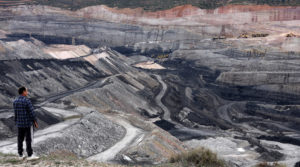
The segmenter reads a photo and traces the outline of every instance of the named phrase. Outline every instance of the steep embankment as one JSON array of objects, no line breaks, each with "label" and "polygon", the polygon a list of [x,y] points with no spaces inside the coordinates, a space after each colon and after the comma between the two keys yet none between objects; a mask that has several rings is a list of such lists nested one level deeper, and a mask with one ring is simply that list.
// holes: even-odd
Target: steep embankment
[{"label": "steep embankment", "polygon": [[[182,49],[172,53],[169,58],[161,61],[162,65],[169,71],[165,72],[159,72],[168,88],[162,100],[163,104],[169,109],[172,120],[179,122],[187,126],[202,130],[207,128],[218,127],[217,131],[221,129],[222,138],[209,138],[195,143],[204,146],[208,143],[213,142],[228,143],[229,147],[224,147],[218,146],[209,148],[219,151],[228,160],[241,166],[245,166],[250,163],[253,165],[259,159],[264,159],[267,161],[281,161],[291,166],[297,161],[298,151],[293,155],[288,153],[292,146],[296,151],[299,144],[299,129],[297,125],[299,122],[299,98],[298,87],[299,85],[297,71],[300,66],[296,65],[298,61],[298,55],[287,55],[279,52],[267,53],[263,58],[249,54],[242,54],[243,52],[232,54],[228,53],[233,48],[223,49],[210,49],[205,48],[201,49],[187,50]],[[247,145],[257,146],[255,151],[247,149]],[[237,151],[231,155],[225,150],[230,148]],[[281,149],[274,149],[267,144],[269,141],[272,146],[277,145]],[[202,138],[209,137],[209,134],[202,133]],[[180,135],[172,133],[172,130],[168,130],[175,136],[180,137]],[[188,146],[194,142],[187,141]],[[236,136],[234,140],[230,135]],[[245,151],[239,151],[242,147]],[[244,143],[242,146],[238,143]]]},{"label": "steep embankment", "polygon": [[[137,128],[133,126],[129,123],[121,119],[115,118],[109,118],[112,119],[116,122],[122,126],[126,129],[126,133],[124,137],[113,146],[106,150],[98,154],[92,156],[87,159],[90,160],[94,160],[98,161],[105,162],[111,161],[115,159],[117,154],[128,147],[130,145],[134,142],[134,140],[138,139],[137,144],[143,139],[144,135],[141,129]],[[127,159],[129,158],[131,160],[128,156]],[[127,158],[125,157],[124,157],[125,159]]]},{"label": "steep embankment", "polygon": [[[102,151],[110,147],[119,140],[123,137],[126,132],[122,127],[107,120],[107,118],[99,113],[95,112],[85,115],[81,120],[77,119],[72,119],[52,126],[41,131],[37,131],[34,137],[34,149],[37,154],[42,155],[48,154],[55,151],[60,150],[67,150],[76,154],[81,157],[86,157]],[[0,145],[0,152],[8,154],[17,154],[17,145],[14,139],[9,141],[2,141]]]},{"label": "steep embankment", "polygon": [[[157,117],[160,111],[147,97],[155,96],[153,91],[160,86],[156,81],[146,73],[129,66],[132,60],[108,48],[91,49],[82,45],[46,45],[30,37],[30,40],[5,41],[1,42],[6,54],[0,56],[3,66],[1,84],[6,86],[11,92],[7,93],[6,89],[2,88],[3,92],[2,96],[8,100],[3,102],[1,110],[1,133],[10,135],[1,137],[0,152],[16,154],[16,138],[12,138],[16,133],[13,123],[13,114],[10,104],[12,100],[16,95],[15,91],[20,83],[27,86],[35,105],[38,119],[42,126],[35,134],[35,140],[34,149],[37,154],[43,155],[60,150],[67,150],[81,157],[93,157],[88,160],[104,162],[118,161],[132,163],[143,163],[164,162],[173,154],[185,151],[182,143],[150,122],[146,123],[142,115],[146,117]],[[10,46],[16,48],[19,44],[18,52]],[[22,57],[15,59],[23,51]],[[164,144],[152,145],[153,142]],[[28,53],[30,47],[33,55]],[[59,89],[59,85],[66,86]],[[148,151],[155,147],[155,151]],[[43,88],[49,90],[43,92]],[[49,86],[54,86],[51,90]],[[170,146],[169,141],[173,141]],[[49,82],[57,80],[57,82]]]}]

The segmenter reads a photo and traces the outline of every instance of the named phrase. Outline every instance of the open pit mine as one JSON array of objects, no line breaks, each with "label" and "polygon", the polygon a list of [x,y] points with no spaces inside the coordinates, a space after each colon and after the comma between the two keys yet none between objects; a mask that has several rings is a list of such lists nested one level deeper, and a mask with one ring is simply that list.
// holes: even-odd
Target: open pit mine
[{"label": "open pit mine", "polygon": [[29,91],[29,97],[33,103],[40,127],[35,131],[33,148],[36,155],[47,155],[58,150],[65,150],[89,161],[96,161],[105,163],[139,165],[154,165],[166,163],[172,155],[181,153],[193,148],[204,147],[214,152],[231,167],[252,167],[261,162],[276,162],[292,167],[300,160],[300,7],[286,5],[282,6],[229,4],[210,9],[204,9],[192,4],[185,4],[168,9],[154,10],[145,10],[141,8],[118,8],[99,4],[73,9],[28,1],[0,1],[0,153],[5,154],[17,154],[17,129],[14,122],[13,100],[18,96],[17,88],[25,85]]}]

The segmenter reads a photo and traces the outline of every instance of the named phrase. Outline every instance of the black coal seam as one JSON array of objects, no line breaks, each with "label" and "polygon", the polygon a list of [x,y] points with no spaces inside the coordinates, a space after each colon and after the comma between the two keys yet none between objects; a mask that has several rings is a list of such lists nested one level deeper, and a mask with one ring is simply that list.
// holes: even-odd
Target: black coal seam
[{"label": "black coal seam", "polygon": [[299,95],[284,93],[274,92],[263,90],[254,89],[256,88],[253,86],[237,86],[221,83],[215,83],[213,84],[211,83],[206,85],[209,89],[213,90],[214,93],[218,95],[224,99],[234,101],[257,101],[264,102],[272,104],[285,105],[289,105],[300,104],[300,97]]},{"label": "black coal seam", "polygon": [[[20,62],[24,67],[28,64],[33,66],[34,68],[34,63],[41,63],[47,67],[51,67],[52,66],[51,62],[53,62],[61,66],[64,65],[70,65],[70,67],[74,67],[72,66],[83,68],[90,67],[98,73],[101,73],[101,71],[100,71],[91,64],[89,62],[79,61],[72,61],[68,59],[62,60],[54,59],[35,59],[32,58],[28,59],[22,59],[4,60],[0,60],[1,67],[4,65],[8,67],[8,65],[1,63],[10,62]],[[3,72],[2,69],[1,72]],[[5,70],[4,68],[3,70]]]},{"label": "black coal seam", "polygon": [[282,136],[267,136],[264,135],[257,137],[257,139],[264,140],[274,141],[282,143],[292,144],[295,145],[300,146],[300,139],[298,138],[294,138],[286,136],[280,135]]}]

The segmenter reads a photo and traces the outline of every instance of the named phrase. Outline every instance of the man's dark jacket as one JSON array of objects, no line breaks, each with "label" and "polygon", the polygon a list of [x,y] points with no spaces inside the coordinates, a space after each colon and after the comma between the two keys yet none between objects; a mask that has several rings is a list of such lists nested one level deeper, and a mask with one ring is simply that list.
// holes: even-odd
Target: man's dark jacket
[{"label": "man's dark jacket", "polygon": [[22,128],[28,127],[32,126],[34,121],[36,121],[36,117],[33,106],[30,100],[24,96],[21,95],[15,99],[13,103],[15,115],[15,122],[17,127]]}]

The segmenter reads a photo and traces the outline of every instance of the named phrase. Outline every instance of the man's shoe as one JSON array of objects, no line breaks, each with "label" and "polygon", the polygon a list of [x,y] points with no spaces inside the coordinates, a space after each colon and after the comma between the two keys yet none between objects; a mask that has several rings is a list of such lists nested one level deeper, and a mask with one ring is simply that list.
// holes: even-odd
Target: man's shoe
[{"label": "man's shoe", "polygon": [[28,161],[35,160],[39,159],[39,157],[35,155],[32,155],[28,157],[27,158]]},{"label": "man's shoe", "polygon": [[25,155],[19,155],[18,159],[20,160],[24,160],[26,158]]}]

